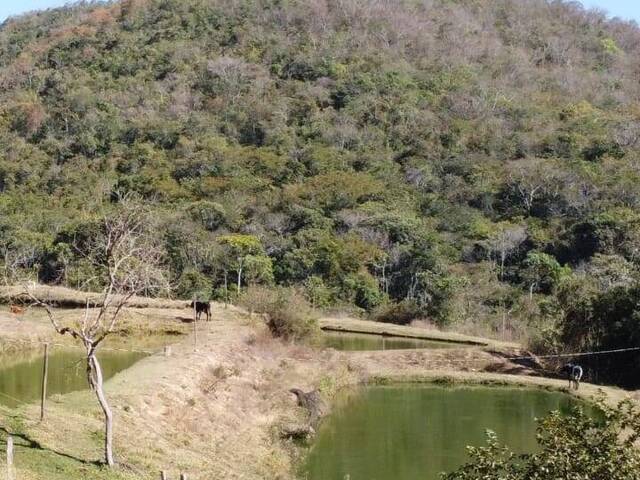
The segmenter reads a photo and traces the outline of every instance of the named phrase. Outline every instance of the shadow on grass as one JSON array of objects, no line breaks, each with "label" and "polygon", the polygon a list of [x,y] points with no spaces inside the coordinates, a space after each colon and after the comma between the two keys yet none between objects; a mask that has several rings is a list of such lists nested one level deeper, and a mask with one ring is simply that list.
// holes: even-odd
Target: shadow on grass
[{"label": "shadow on grass", "polygon": [[193,323],[194,321],[193,317],[183,317],[179,316],[175,318],[183,323]]},{"label": "shadow on grass", "polygon": [[[0,427],[0,432],[4,433],[7,436],[11,436],[18,441],[13,444],[17,447],[19,447],[47,452],[86,465],[101,466],[105,463],[101,461],[89,461],[78,458],[68,454],[44,447],[38,442],[29,438],[26,434],[13,433],[9,432],[5,427]],[[2,445],[6,446],[6,437],[0,443]]]},{"label": "shadow on grass", "polygon": [[536,356],[528,352],[523,356],[501,351],[497,350],[487,349],[486,351],[494,357],[504,360],[508,361],[513,364],[518,365],[525,368],[536,371],[543,371],[543,365],[539,361]]}]

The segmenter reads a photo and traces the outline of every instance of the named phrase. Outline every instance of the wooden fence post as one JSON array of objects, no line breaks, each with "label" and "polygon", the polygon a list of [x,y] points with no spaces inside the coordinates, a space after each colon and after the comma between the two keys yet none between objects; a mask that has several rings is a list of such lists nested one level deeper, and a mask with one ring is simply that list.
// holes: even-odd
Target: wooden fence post
[{"label": "wooden fence post", "polygon": [[198,336],[197,327],[197,315],[196,306],[196,302],[194,299],[193,304],[194,306],[193,309],[194,318],[193,316],[194,339],[194,352],[197,352],[197,334]]},{"label": "wooden fence post", "polygon": [[163,480],[167,480],[166,472],[165,471],[161,471],[160,474],[160,479]]},{"label": "wooden fence post", "polygon": [[224,308],[227,309],[228,307],[228,281],[227,272],[225,269],[224,274]]},{"label": "wooden fence post", "polygon": [[181,473],[180,476],[180,480],[187,480],[187,475],[185,473]]},{"label": "wooden fence post", "polygon": [[14,444],[12,436],[8,436],[7,439],[6,451],[7,465],[7,476],[8,480],[15,480],[13,461],[14,459]]},{"label": "wooden fence post", "polygon": [[47,391],[48,368],[49,354],[49,344],[45,342],[44,348],[43,371],[42,379],[41,398],[41,404],[40,421],[44,421],[45,410],[45,406]]}]

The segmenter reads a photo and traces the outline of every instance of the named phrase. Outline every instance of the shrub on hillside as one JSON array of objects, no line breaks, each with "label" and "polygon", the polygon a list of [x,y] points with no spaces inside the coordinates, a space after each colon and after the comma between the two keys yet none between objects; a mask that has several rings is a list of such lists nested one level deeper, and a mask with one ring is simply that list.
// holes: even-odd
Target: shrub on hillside
[{"label": "shrub on hillside", "polygon": [[423,316],[424,316],[418,304],[412,300],[405,300],[398,303],[388,303],[381,306],[374,312],[373,316],[374,320],[385,323],[391,323],[399,325],[408,325],[414,320]]},{"label": "shrub on hillside", "polygon": [[320,331],[315,313],[303,295],[295,289],[282,287],[271,288],[260,286],[249,286],[241,297],[241,305],[253,312],[266,315],[267,325],[274,337],[279,337],[293,341],[309,340],[318,335]]},{"label": "shrub on hillside", "polygon": [[488,432],[488,443],[486,447],[468,447],[471,461],[456,472],[442,476],[443,480],[518,480],[541,479],[640,480],[640,454],[636,445],[640,432],[640,411],[630,400],[626,400],[613,407],[606,406],[602,400],[599,404],[602,414],[594,417],[588,415],[578,407],[567,416],[555,411],[546,418],[539,421],[537,437],[540,452],[533,454],[516,455],[507,447],[500,445],[494,432]]},{"label": "shrub on hillside", "polygon": [[202,301],[208,301],[211,299],[212,285],[211,280],[205,275],[193,269],[189,269],[184,271],[180,277],[176,290],[177,298],[188,299],[196,299]]}]

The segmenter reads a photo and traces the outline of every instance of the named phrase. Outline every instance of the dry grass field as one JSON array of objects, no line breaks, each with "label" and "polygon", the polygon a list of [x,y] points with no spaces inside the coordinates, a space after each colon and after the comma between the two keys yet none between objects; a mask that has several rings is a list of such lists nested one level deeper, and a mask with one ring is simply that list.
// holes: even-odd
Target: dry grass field
[{"label": "dry grass field", "polygon": [[[144,308],[128,308],[117,340],[130,347],[144,345],[146,338],[164,334],[167,342],[172,344],[170,357],[160,353],[145,358],[107,382],[105,388],[115,413],[115,451],[119,466],[112,471],[100,465],[102,441],[102,417],[92,392],[84,391],[54,397],[48,402],[47,418],[40,424],[38,404],[26,405],[14,410],[0,408],[0,437],[3,441],[10,432],[16,439],[16,466],[19,480],[116,479],[157,479],[164,469],[175,479],[181,471],[191,479],[294,479],[296,465],[303,450],[281,436],[283,427],[305,423],[305,415],[288,390],[294,387],[309,390],[318,387],[328,401],[341,388],[369,383],[410,382],[466,383],[536,387],[566,391],[566,382],[538,376],[537,372],[509,361],[508,356],[522,352],[516,345],[497,343],[475,338],[346,319],[325,319],[320,323],[335,330],[365,331],[477,344],[448,349],[347,352],[296,345],[272,338],[259,316],[214,304],[212,322],[199,322],[197,352],[185,302],[143,301]],[[41,341],[55,339],[42,310],[30,308],[19,318],[4,310],[0,315],[3,345],[37,346]],[[55,311],[67,322],[73,322],[82,310],[65,308]],[[579,394],[587,399],[601,390],[585,383]],[[608,387],[605,391],[611,400],[623,398],[628,393]]]}]

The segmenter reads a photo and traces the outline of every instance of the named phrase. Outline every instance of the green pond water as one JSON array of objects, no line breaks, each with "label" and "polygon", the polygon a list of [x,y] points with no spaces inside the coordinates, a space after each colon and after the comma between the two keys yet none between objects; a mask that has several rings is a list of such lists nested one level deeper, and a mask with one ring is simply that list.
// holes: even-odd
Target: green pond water
[{"label": "green pond water", "polygon": [[454,471],[467,461],[466,446],[483,446],[485,442],[485,430],[490,429],[496,432],[500,441],[519,453],[536,451],[535,432],[535,418],[544,416],[552,410],[568,411],[577,401],[566,395],[539,390],[500,388],[452,388],[429,386],[425,387],[372,387],[341,399],[330,416],[323,423],[301,473],[303,479],[314,480],[437,480],[441,471]]},{"label": "green pond water", "polygon": [[350,351],[387,350],[412,349],[428,349],[459,348],[466,345],[447,342],[399,337],[386,337],[381,335],[339,332],[323,332],[323,345],[337,350]]},{"label": "green pond water", "polygon": [[[0,354],[0,403],[13,408],[22,403],[28,403],[40,399],[43,365],[43,356],[32,353]],[[82,349],[62,349],[54,347],[49,356],[47,391],[48,395],[61,394],[88,388],[86,373],[86,366]],[[124,370],[143,358],[147,354],[137,352],[103,351],[98,354],[105,379],[110,378],[118,372]]]}]

